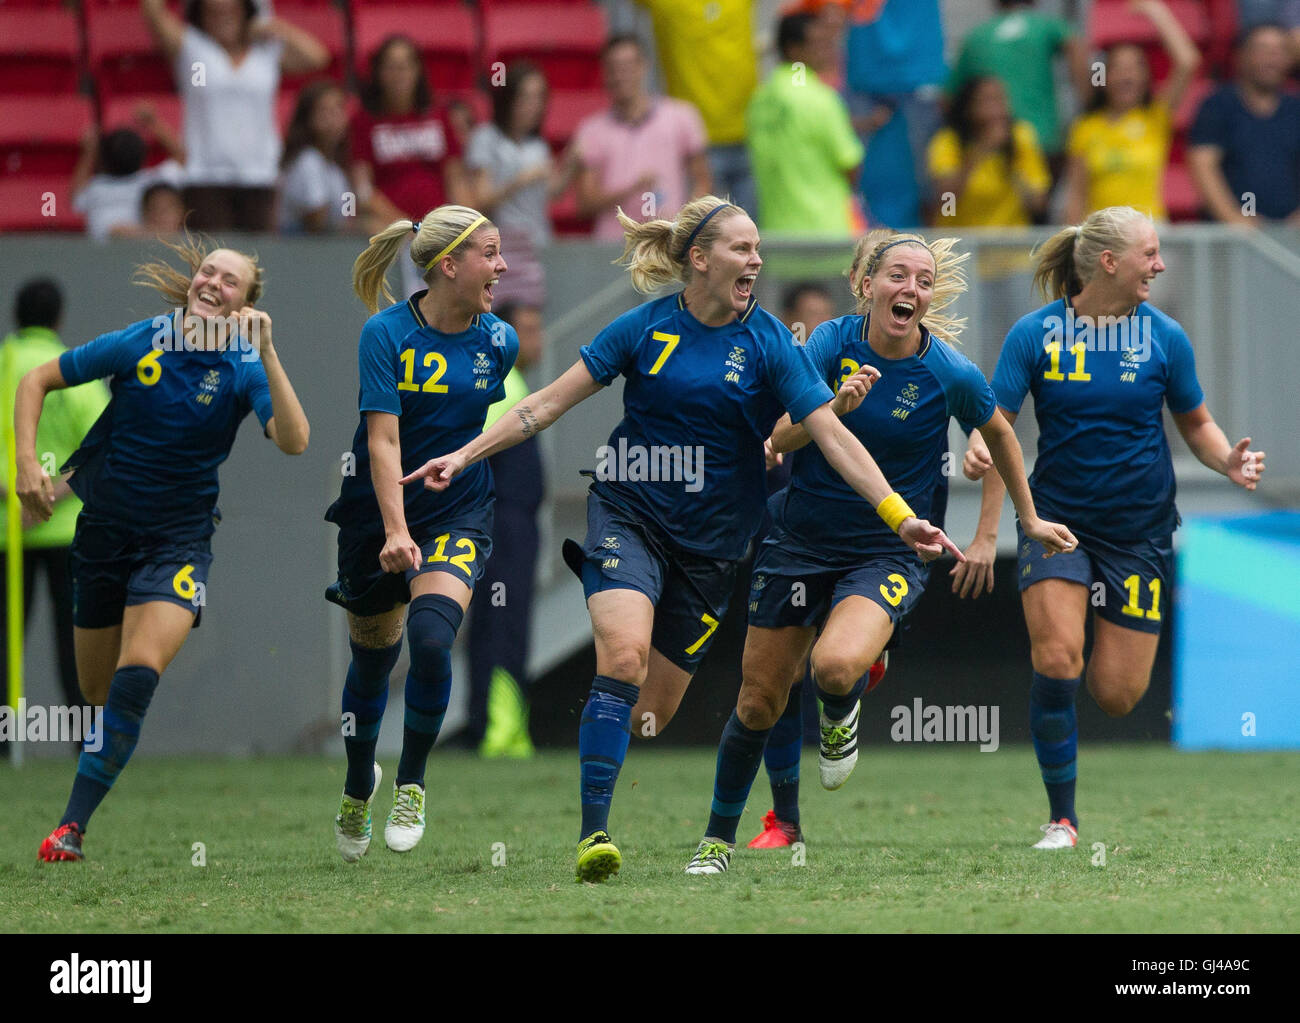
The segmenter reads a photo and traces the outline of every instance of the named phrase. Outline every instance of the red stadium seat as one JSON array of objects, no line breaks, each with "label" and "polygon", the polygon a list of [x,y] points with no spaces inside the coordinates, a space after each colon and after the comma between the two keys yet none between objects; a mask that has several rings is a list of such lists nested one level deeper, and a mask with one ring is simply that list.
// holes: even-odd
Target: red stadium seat
[{"label": "red stadium seat", "polygon": [[76,93],[79,83],[80,35],[76,15],[71,10],[14,8],[0,8],[0,92],[35,94]]},{"label": "red stadium seat", "polygon": [[89,66],[101,99],[124,93],[167,92],[175,89],[171,69],[158,49],[139,12],[115,7],[87,9],[87,43]]},{"label": "red stadium seat", "polygon": [[606,21],[602,9],[594,5],[545,5],[500,3],[492,5],[484,14],[484,47],[486,63],[527,59],[541,67],[553,89],[594,89],[600,87],[599,53],[606,37]]},{"label": "red stadium seat", "polygon": [[84,229],[84,218],[74,210],[69,190],[70,178],[62,177],[52,187],[50,175],[16,177],[7,176],[0,180],[0,231],[80,231]]},{"label": "red stadium seat", "polygon": [[1186,165],[1181,163],[1171,163],[1166,169],[1163,185],[1165,206],[1171,221],[1194,221],[1199,219],[1202,206],[1202,202]]},{"label": "red stadium seat", "polygon": [[577,213],[576,196],[572,188],[550,205],[549,214],[555,233],[562,236],[590,236],[593,226],[592,219],[579,217]]},{"label": "red stadium seat", "polygon": [[413,39],[423,55],[431,84],[436,93],[474,89],[478,49],[478,31],[475,19],[468,9],[451,6],[437,7],[418,17],[410,6],[399,3],[367,3],[354,9],[355,64],[358,77],[363,80],[368,77],[370,57],[389,35],[405,35]]},{"label": "red stadium seat", "polygon": [[76,94],[59,96],[12,96],[4,100],[4,115],[0,119],[0,164],[7,174],[33,174],[66,175],[75,167],[80,149],[82,136],[94,120],[92,104],[88,98]]},{"label": "red stadium seat", "polygon": [[1215,90],[1217,83],[1206,77],[1198,77],[1191,82],[1177,110],[1174,111],[1173,126],[1175,133],[1182,134],[1189,130],[1199,108],[1202,103],[1209,94]]},{"label": "red stadium seat", "polygon": [[296,91],[306,81],[326,76],[342,82],[346,74],[347,36],[343,15],[338,8],[302,0],[293,0],[292,4],[278,1],[275,5],[276,16],[310,33],[323,43],[330,53],[331,61],[327,69],[302,75],[282,76],[280,88]]},{"label": "red stadium seat", "polygon": [[603,90],[553,90],[549,96],[546,118],[543,125],[543,134],[546,140],[556,152],[562,150],[571,139],[578,125],[584,118],[609,106],[609,98]]},{"label": "red stadium seat", "polygon": [[[1094,0],[1090,17],[1089,36],[1095,46],[1103,48],[1119,43],[1134,43],[1146,47],[1159,45],[1159,37],[1154,24],[1144,16],[1131,10],[1127,0]],[[1199,0],[1166,0],[1170,9],[1196,45],[1203,49],[1211,42],[1211,28],[1205,5]]]}]

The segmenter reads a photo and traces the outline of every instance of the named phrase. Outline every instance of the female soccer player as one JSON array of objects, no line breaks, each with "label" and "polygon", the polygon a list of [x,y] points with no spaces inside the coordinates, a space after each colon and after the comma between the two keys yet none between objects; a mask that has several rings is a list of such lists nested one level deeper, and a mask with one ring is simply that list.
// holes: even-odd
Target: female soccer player
[{"label": "female soccer player", "polygon": [[[1031,645],[1030,723],[1035,751],[1048,796],[1050,820],[1035,848],[1052,849],[1076,846],[1078,822],[1075,807],[1077,729],[1074,698],[1084,672],[1085,629],[1090,601],[1096,606],[1092,652],[1087,667],[1088,690],[1107,715],[1127,715],[1147,689],[1168,602],[1167,584],[1172,562],[1172,532],[1178,523],[1173,466],[1162,422],[1162,407],[1167,404],[1180,433],[1199,461],[1252,492],[1264,470],[1264,452],[1249,450],[1250,437],[1231,446],[1205,406],[1188,337],[1177,322],[1149,303],[1150,282],[1165,269],[1153,221],[1132,207],[1108,207],[1055,234],[1039,251],[1034,281],[1051,303],[1021,318],[1008,333],[991,383],[1004,417],[1013,424],[1026,394],[1032,392],[1039,431],[1038,457],[1029,483],[1038,507],[1069,525],[1079,538],[1078,549],[1044,562],[1038,540],[1019,532],[1019,584]],[[997,500],[983,503],[979,532],[996,535],[1002,483],[990,466],[983,437],[973,432],[963,466],[971,479],[985,474],[985,488],[996,488]]]},{"label": "female soccer player", "polygon": [[638,727],[658,729],[675,710],[725,611],[737,565],[760,522],[765,494],[763,442],[783,410],[804,424],[829,461],[914,550],[930,558],[954,547],[941,530],[916,517],[886,481],[870,456],[827,407],[832,396],[779,320],[757,306],[751,290],[762,263],[757,229],[744,210],[712,195],[685,205],[674,221],[637,222],[619,212],[626,238],[624,256],[635,287],[644,294],[672,281],[685,281],[684,289],[641,305],[618,318],[581,350],[581,359],[550,385],[523,400],[481,436],[403,478],[441,491],[481,459],[537,433],[620,375],[626,376],[623,419],[598,453],[584,546],[566,543],[566,558],[583,579],[596,644],[597,672],[580,726],[582,824],[577,863],[578,880],[603,881],[621,866],[621,856],[606,830],[613,790],[629,741],[629,723],[639,710]]},{"label": "female soccer player", "polygon": [[[686,869],[687,874],[718,874],[728,869],[738,826],[771,729],[783,713],[792,684],[802,677],[810,648],[813,677],[822,706],[819,766],[823,788],[836,790],[844,784],[856,764],[860,701],[869,668],[878,660],[899,621],[919,601],[929,572],[884,525],[863,514],[860,500],[814,448],[795,455],[790,484],[769,502],[774,526],[755,557],[741,690],[720,742],[712,808],[705,836]],[[927,243],[922,236],[873,230],[858,243],[848,275],[860,312],[823,323],[808,339],[807,350],[819,377],[841,383],[831,409],[856,438],[868,440],[882,467],[909,505],[927,516],[942,480],[950,416],[967,428],[984,427],[995,462],[1004,470],[1026,531],[1050,553],[1072,549],[1075,540],[1063,526],[1037,518],[1014,432],[998,412],[994,396],[980,370],[951,346],[963,324],[942,312],[966,288],[953,238]],[[802,448],[809,439],[806,429],[783,416],[772,433],[772,448],[780,453]]]},{"label": "female soccer player", "polygon": [[[367,852],[371,836],[371,806],[383,773],[373,756],[388,694],[389,675],[399,656],[405,605],[410,664],[405,690],[404,735],[384,841],[395,853],[411,850],[425,832],[425,766],[440,729],[451,691],[451,647],[491,548],[493,485],[488,465],[475,465],[441,493],[402,489],[398,478],[440,451],[467,443],[481,432],[488,407],[505,396],[504,382],[520,347],[514,329],[490,313],[494,286],[506,268],[496,227],[476,209],[444,204],[418,222],[400,219],[373,237],[354,265],[353,288],[373,314],[363,328],[359,348],[361,420],[352,443],[352,468],[325,519],[339,525],[338,581],[329,587],[325,598],[347,609],[352,655],[341,702],[348,769],[334,831],[343,860],[353,863]],[[429,287],[378,312],[380,295],[391,301],[384,274],[410,237],[409,253]]]},{"label": "female soccer player", "polygon": [[103,335],[26,373],[16,391],[17,490],[26,511],[42,521],[50,518],[55,486],[36,459],[35,434],[46,394],[100,377],[112,377],[113,400],[65,465],[71,487],[84,503],[71,548],[76,658],[81,689],[88,702],[104,706],[98,749],[83,748],[70,798],[60,824],[42,844],[37,856],[46,861],[83,859],[82,840],[90,818],[129,759],[160,676],[199,622],[211,559],[210,540],[217,520],[218,466],[228,457],[241,420],[253,410],[269,438],[287,454],[300,454],[308,444],[309,424],[272,344],[271,317],[253,307],[262,294],[261,271],[254,258],[228,249],[210,251],[188,237],[184,244],[168,245],[189,265],[189,276],[160,261],[138,267],[137,280],[156,289],[174,310]]}]

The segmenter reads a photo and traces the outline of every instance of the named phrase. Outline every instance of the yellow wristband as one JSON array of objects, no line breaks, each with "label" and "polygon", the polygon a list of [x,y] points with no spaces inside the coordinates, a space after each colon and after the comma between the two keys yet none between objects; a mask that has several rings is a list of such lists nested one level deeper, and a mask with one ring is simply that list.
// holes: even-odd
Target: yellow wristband
[{"label": "yellow wristband", "polygon": [[900,526],[906,518],[916,516],[899,493],[893,492],[881,502],[877,509],[878,513],[892,531],[897,533]]}]

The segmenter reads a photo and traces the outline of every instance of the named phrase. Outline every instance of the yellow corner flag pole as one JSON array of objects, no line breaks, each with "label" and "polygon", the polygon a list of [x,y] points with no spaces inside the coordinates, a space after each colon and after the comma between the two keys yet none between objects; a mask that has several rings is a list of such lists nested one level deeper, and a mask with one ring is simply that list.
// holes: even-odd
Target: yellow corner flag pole
[{"label": "yellow corner flag pole", "polygon": [[[16,443],[13,414],[16,387],[13,379],[12,346],[5,346],[0,372],[5,400],[3,430],[5,454],[5,493],[7,515],[6,602],[8,704],[15,726],[18,722],[20,702],[23,694],[24,627],[21,505],[16,490]],[[12,764],[16,769],[23,764],[23,745],[16,734],[11,746]]]}]

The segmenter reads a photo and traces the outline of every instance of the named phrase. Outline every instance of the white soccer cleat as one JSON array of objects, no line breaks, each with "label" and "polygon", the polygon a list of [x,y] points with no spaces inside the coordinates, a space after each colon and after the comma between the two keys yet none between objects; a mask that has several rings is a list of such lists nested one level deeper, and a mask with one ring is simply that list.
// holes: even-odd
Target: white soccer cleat
[{"label": "white soccer cleat", "polygon": [[394,788],[394,803],[386,822],[384,833],[385,841],[389,849],[395,852],[407,852],[420,842],[425,830],[425,789],[417,784],[413,783]]},{"label": "white soccer cleat", "polygon": [[823,710],[820,716],[821,739],[819,753],[819,770],[821,785],[828,790],[836,790],[845,783],[853,771],[858,757],[858,728],[860,716],[860,700],[849,716],[839,722],[829,719]]},{"label": "white soccer cleat", "polygon": [[1038,849],[1074,848],[1077,844],[1077,830],[1064,818],[1059,821],[1049,823],[1040,827],[1045,834],[1041,840],[1034,844],[1033,848]]},{"label": "white soccer cleat", "polygon": [[695,854],[684,870],[689,875],[715,875],[723,873],[728,869],[733,848],[725,843],[706,839],[702,840]]},{"label": "white soccer cleat", "polygon": [[374,782],[370,796],[364,801],[343,794],[334,827],[338,850],[345,862],[356,862],[367,852],[372,836],[371,806],[382,777],[380,764],[374,763]]}]

